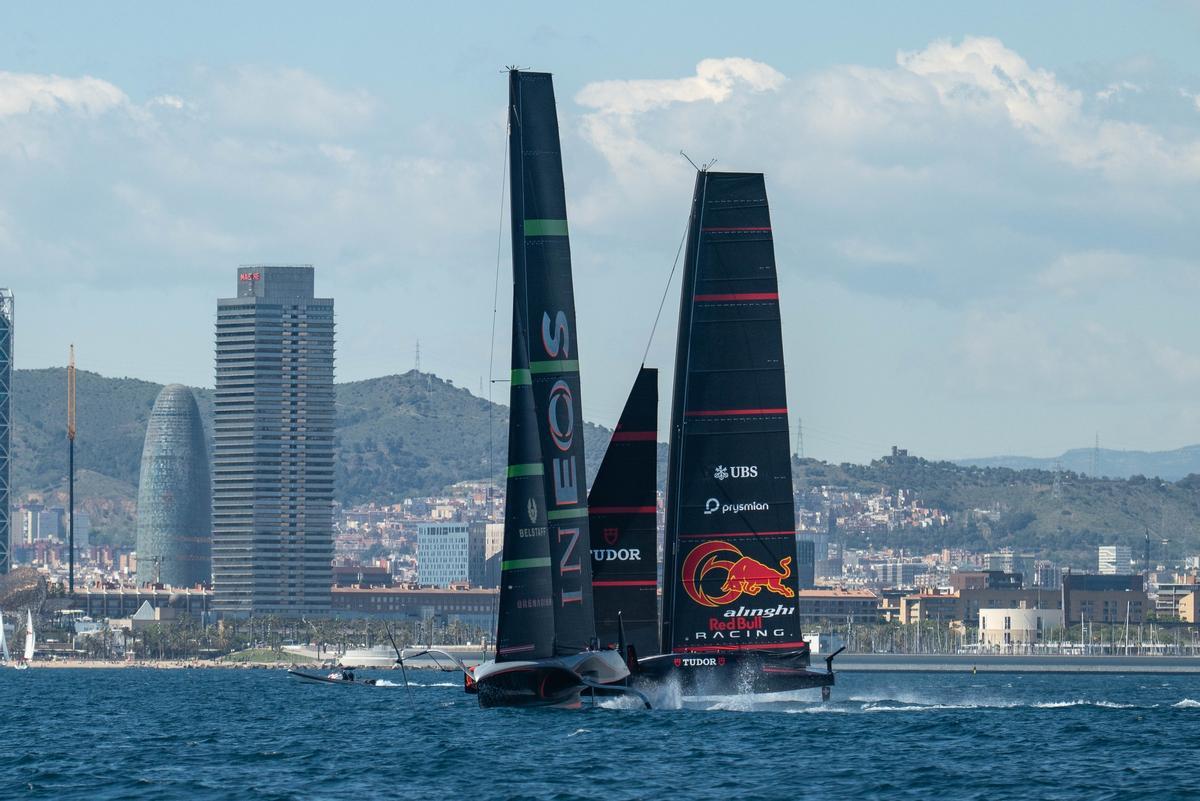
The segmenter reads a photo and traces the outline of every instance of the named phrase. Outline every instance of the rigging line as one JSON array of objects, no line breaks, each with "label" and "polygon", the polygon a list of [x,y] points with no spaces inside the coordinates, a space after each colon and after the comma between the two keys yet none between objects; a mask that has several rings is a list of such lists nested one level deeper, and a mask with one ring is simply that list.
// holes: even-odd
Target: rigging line
[{"label": "rigging line", "polygon": [[690,222],[691,212],[689,208],[688,220],[685,225],[682,237],[669,275],[647,343],[642,362],[643,368],[648,357],[648,352],[650,348],[671,286],[686,239]]},{"label": "rigging line", "polygon": [[[494,280],[493,305],[489,357],[488,409],[489,425],[488,474],[489,484],[494,484],[495,480],[493,459],[494,453],[494,438],[493,427],[494,407],[492,389],[496,381],[494,377],[494,360],[496,325],[498,313],[498,298],[499,278],[502,255],[503,226],[505,205],[505,191],[507,187],[510,125],[506,117],[506,129],[502,162],[502,178],[499,207],[499,218],[497,232],[497,244]],[[489,517],[491,512],[490,505],[492,493],[489,492]]]},{"label": "rigging line", "polygon": [[[511,122],[508,109],[506,106],[506,128],[502,161],[502,180],[500,196],[496,259],[494,282],[493,305],[489,359],[488,410],[489,445],[488,452],[488,482],[493,491],[489,491],[487,496],[488,504],[487,517],[490,523],[492,513],[495,478],[494,465],[494,416],[493,387],[497,382],[494,376],[494,359],[496,324],[498,313],[498,294],[504,224],[505,196],[506,192],[509,166],[509,138],[511,134]],[[493,600],[490,633],[495,639],[498,626],[497,605]]]}]

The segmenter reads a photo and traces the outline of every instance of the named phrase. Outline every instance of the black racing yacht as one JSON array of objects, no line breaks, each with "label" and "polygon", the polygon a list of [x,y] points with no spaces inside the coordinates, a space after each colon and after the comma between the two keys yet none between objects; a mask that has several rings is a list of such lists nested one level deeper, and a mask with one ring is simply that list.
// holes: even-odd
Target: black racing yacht
[{"label": "black racing yacht", "polygon": [[588,558],[589,528],[577,334],[559,133],[551,74],[512,70],[509,74],[509,153],[511,172],[513,295],[512,359],[505,522],[495,657],[467,672],[467,690],[477,693],[481,706],[579,706],[581,691],[588,687],[621,685],[630,674],[620,651],[599,647],[593,610],[592,561]]},{"label": "black racing yacht", "polygon": [[809,671],[810,651],[799,624],[793,491],[778,287],[768,203],[762,174],[699,171],[695,185],[683,275],[672,405],[666,499],[660,628],[653,637],[645,625],[655,573],[653,528],[657,391],[650,370],[641,372],[597,476],[591,496],[592,554],[598,630],[605,641],[621,640],[632,672],[631,685],[677,681],[684,694],[717,695],[775,692],[820,687],[825,698],[834,682],[831,655],[824,671]]}]

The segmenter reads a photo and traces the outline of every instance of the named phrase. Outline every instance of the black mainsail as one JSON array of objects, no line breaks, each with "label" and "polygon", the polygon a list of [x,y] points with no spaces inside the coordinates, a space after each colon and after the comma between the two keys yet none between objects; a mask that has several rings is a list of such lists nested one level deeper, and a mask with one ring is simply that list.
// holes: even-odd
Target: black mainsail
[{"label": "black mainsail", "polygon": [[663,647],[673,652],[772,651],[806,651],[798,621],[794,515],[783,353],[776,269],[768,203],[762,174],[700,172],[696,180],[686,251],[672,404],[665,532]]},{"label": "black mainsail", "polygon": [[659,653],[659,632],[657,586],[657,369],[641,367],[589,493],[589,519],[597,636],[605,647],[617,644],[624,638],[638,656],[648,656]]},{"label": "black mainsail", "polygon": [[630,675],[621,653],[595,648],[589,530],[576,329],[559,136],[550,74],[511,71],[509,81],[512,233],[514,290],[509,457],[496,657],[465,671],[467,691],[478,693],[481,706],[578,706],[585,687],[639,694],[619,684]]},{"label": "black mainsail", "polygon": [[579,345],[576,327],[561,150],[551,74],[513,71],[510,75],[510,140],[512,235],[515,305],[524,313],[514,317],[514,325],[524,325],[525,354],[520,369],[514,356],[513,384],[528,382],[536,418],[541,459],[508,468],[542,472],[554,622],[554,654],[575,654],[589,647],[596,633],[593,616],[583,425],[579,373]]}]

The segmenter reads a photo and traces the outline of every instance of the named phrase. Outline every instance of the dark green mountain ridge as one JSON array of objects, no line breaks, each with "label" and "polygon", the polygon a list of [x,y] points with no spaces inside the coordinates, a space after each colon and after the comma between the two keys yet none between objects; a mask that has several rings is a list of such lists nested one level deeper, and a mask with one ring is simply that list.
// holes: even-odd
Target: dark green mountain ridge
[{"label": "dark green mountain ridge", "polygon": [[[924,551],[948,546],[985,550],[1007,546],[1031,550],[1084,567],[1095,563],[1095,544],[1118,542],[1132,545],[1136,554],[1147,529],[1157,539],[1169,538],[1176,557],[1200,551],[1200,477],[1189,476],[1173,482],[1155,478],[1095,479],[1074,471],[967,466],[908,457],[887,457],[865,465],[834,465],[812,460],[797,461],[796,480],[802,486],[829,484],[867,492],[913,489],[925,504],[949,511],[955,522],[947,528],[894,530],[885,536],[873,535],[872,543]],[[429,373],[411,372],[337,385],[336,492],[341,504],[394,503],[406,497],[438,493],[454,482],[484,479],[503,470],[507,460],[507,406],[490,402]],[[109,378],[81,370],[78,375],[77,489],[81,508],[90,513],[100,540],[131,542],[141,451],[148,414],[162,385],[133,378]],[[13,498],[35,496],[61,503],[66,501],[65,374],[64,368],[14,371]],[[584,427],[590,479],[600,464],[610,431],[588,423]],[[203,388],[195,391],[207,425],[211,428],[212,392]],[[867,536],[844,531],[850,544],[865,543]],[[665,466],[665,446],[660,446],[660,485]]]}]

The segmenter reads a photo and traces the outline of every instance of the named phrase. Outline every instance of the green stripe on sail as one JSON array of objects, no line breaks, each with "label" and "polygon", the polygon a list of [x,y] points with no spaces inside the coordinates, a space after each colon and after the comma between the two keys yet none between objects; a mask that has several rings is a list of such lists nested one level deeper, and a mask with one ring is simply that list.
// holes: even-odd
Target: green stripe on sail
[{"label": "green stripe on sail", "polygon": [[530,463],[524,464],[509,465],[507,469],[507,477],[512,478],[530,476],[539,476],[544,475],[544,467],[542,463]]},{"label": "green stripe on sail", "polygon": [[539,558],[519,559],[518,560],[502,561],[501,565],[501,569],[505,571],[512,570],[534,568],[549,567],[551,563],[550,557],[543,557]]},{"label": "green stripe on sail", "polygon": [[568,236],[567,219],[526,219],[524,222],[524,236]]},{"label": "green stripe on sail", "polygon": [[579,372],[578,360],[548,360],[546,361],[535,361],[530,363],[530,372],[534,374],[576,372]]},{"label": "green stripe on sail", "polygon": [[511,370],[511,384],[516,386],[531,385],[531,375],[530,370],[521,368]]},{"label": "green stripe on sail", "polygon": [[579,508],[548,511],[547,516],[548,520],[558,520],[578,518],[584,518],[588,516],[588,508]]}]

